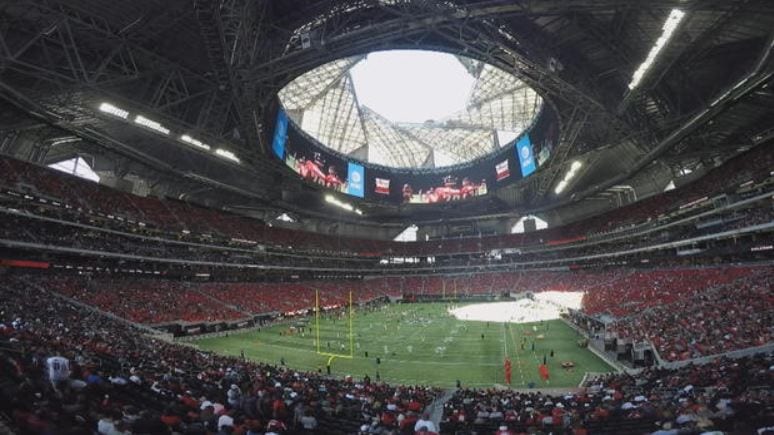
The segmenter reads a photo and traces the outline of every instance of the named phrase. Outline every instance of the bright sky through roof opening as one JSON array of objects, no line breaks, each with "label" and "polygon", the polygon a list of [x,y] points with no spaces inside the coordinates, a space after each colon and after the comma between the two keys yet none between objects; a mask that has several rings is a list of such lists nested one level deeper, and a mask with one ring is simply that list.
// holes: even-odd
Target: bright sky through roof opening
[{"label": "bright sky through roof opening", "polygon": [[429,120],[440,120],[465,108],[465,103],[476,80],[453,55],[438,52],[410,50],[394,50],[371,53],[351,70],[354,86],[360,104],[368,107],[394,123],[423,123]]}]

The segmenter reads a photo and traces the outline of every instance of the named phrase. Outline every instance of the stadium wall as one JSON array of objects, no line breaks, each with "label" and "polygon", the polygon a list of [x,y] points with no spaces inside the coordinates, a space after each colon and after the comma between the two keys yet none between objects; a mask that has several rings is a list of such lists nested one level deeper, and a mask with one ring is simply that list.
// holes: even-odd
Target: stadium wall
[{"label": "stadium wall", "polygon": [[587,339],[588,339],[589,344],[586,348],[589,350],[612,367],[619,373],[624,372],[631,374],[639,373],[642,369],[635,369],[624,366],[611,358],[604,352],[599,350],[593,345],[593,341],[586,332],[579,328],[573,323],[562,317],[561,319],[564,323]]},{"label": "stadium wall", "polygon": [[298,230],[334,236],[362,239],[385,240],[393,240],[399,233],[406,228],[402,225],[382,225],[362,223],[355,224],[342,221],[338,222],[304,218],[298,222],[285,222],[273,220],[273,222],[271,217],[267,220],[275,226],[294,230]]},{"label": "stadium wall", "polygon": [[[756,347],[738,350],[725,353],[712,355],[691,359],[671,362],[662,360],[660,356],[655,352],[660,367],[671,370],[678,369],[691,364],[697,365],[701,365],[709,363],[719,358],[738,359],[758,354],[765,354],[774,352],[774,343],[770,343],[765,345]],[[656,348],[651,343],[651,347],[654,349]]]}]

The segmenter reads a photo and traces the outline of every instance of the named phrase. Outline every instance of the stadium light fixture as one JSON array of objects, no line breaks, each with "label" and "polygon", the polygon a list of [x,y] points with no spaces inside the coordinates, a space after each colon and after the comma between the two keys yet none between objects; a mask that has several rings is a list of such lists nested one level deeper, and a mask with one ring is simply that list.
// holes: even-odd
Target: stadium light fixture
[{"label": "stadium light fixture", "polygon": [[141,125],[162,134],[167,135],[170,133],[170,130],[162,125],[158,122],[147,118],[137,114],[134,121],[136,124]]},{"label": "stadium light fixture", "polygon": [[220,148],[219,148],[215,150],[215,154],[221,157],[232,161],[236,163],[241,163],[241,161],[233,152]]},{"label": "stadium light fixture", "polygon": [[58,138],[51,142],[52,147],[68,143],[78,142],[82,141],[82,139],[78,137],[72,136],[67,136],[69,137]]},{"label": "stadium light fixture", "polygon": [[275,219],[279,221],[294,223],[298,221],[287,213],[283,213],[278,216]]},{"label": "stadium light fixture", "polygon": [[99,110],[102,112],[124,119],[128,119],[129,112],[123,109],[117,107],[107,102],[100,103]]},{"label": "stadium light fixture", "polygon": [[210,146],[188,135],[183,134],[180,138],[181,141],[188,144],[192,145],[195,147],[205,150],[209,151],[211,148]]},{"label": "stadium light fixture", "polygon": [[562,180],[558,183],[554,190],[555,194],[560,194],[567,186],[572,178],[574,178],[577,173],[583,165],[581,161],[573,161],[569,169]]},{"label": "stadium light fixture", "polygon": [[362,210],[356,208],[351,204],[341,201],[337,198],[331,194],[327,194],[325,197],[325,201],[330,204],[331,204],[348,211],[353,212],[359,215],[363,214]]},{"label": "stadium light fixture", "polygon": [[651,49],[646,58],[634,73],[631,81],[627,87],[631,90],[635,89],[640,83],[644,76],[653,64],[657,56],[668,42],[679,25],[686,13],[679,9],[672,9],[662,28],[662,33]]}]

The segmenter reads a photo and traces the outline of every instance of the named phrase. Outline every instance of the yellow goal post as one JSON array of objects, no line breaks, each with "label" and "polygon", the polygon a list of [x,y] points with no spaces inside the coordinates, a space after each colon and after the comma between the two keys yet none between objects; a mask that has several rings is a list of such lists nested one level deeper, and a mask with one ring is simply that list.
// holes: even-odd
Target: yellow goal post
[{"label": "yellow goal post", "polygon": [[353,298],[352,291],[349,292],[348,303],[348,323],[349,353],[347,354],[343,353],[323,352],[321,348],[320,325],[321,310],[319,290],[315,289],[315,320],[316,342],[316,353],[330,357],[328,361],[329,366],[334,358],[341,358],[352,359],[354,356],[354,340],[353,319],[354,315],[353,304]]}]

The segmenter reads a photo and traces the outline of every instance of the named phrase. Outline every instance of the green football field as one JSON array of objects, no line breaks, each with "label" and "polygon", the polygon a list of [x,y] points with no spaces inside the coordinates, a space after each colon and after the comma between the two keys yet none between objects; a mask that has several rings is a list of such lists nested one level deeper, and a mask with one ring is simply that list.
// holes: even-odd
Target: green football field
[{"label": "green football field", "polygon": [[[458,320],[447,313],[447,305],[443,303],[426,304],[391,304],[371,310],[355,310],[352,319],[353,338],[350,346],[349,316],[320,316],[320,354],[317,350],[316,318],[309,318],[307,327],[301,330],[304,320],[221,337],[199,339],[193,342],[201,349],[236,356],[243,351],[247,359],[275,364],[285,363],[288,367],[301,370],[325,371],[331,354],[341,354],[331,360],[331,374],[361,378],[366,375],[393,383],[430,385],[450,387],[460,380],[463,386],[484,387],[504,384],[504,361],[507,355],[512,361],[512,388],[527,388],[531,382],[538,388],[577,387],[586,372],[609,372],[611,368],[591,352],[576,345],[580,336],[560,320],[523,324]],[[545,357],[551,378],[546,383],[539,378],[538,366]],[[566,370],[560,366],[565,361],[574,362],[575,368]],[[549,356],[552,349],[555,357]]]}]

